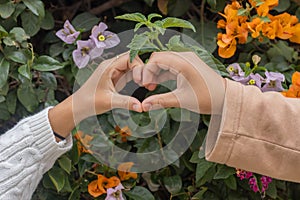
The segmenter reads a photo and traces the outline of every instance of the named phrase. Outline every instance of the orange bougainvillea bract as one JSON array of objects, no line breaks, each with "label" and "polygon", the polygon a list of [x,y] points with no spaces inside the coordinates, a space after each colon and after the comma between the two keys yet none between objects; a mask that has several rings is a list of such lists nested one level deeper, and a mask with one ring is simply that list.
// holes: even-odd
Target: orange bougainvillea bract
[{"label": "orange bougainvillea bract", "polygon": [[283,91],[282,94],[287,97],[296,98],[300,98],[300,72],[297,72],[297,71],[293,73],[292,78],[292,83],[290,87],[287,91]]},{"label": "orange bougainvillea bract", "polygon": [[120,184],[120,180],[119,178],[115,176],[108,178],[100,174],[98,174],[98,179],[91,182],[90,182],[88,186],[88,190],[89,194],[93,196],[93,197],[97,197],[105,193],[106,193],[106,189],[115,187]]},{"label": "orange bougainvillea bract", "polygon": [[[229,58],[233,56],[237,48],[237,44],[246,44],[249,33],[252,38],[258,38],[261,42],[263,37],[273,40],[277,38],[300,44],[300,24],[296,16],[291,15],[286,12],[278,15],[272,15],[268,12],[278,5],[278,0],[249,0],[249,2],[252,7],[248,7],[244,8],[238,1],[233,1],[224,8],[224,13],[220,13],[221,16],[225,18],[218,21],[217,28],[226,30],[222,33],[218,33],[217,37],[218,53],[221,57],[225,58]],[[257,15],[250,16],[250,11],[254,8]]]},{"label": "orange bougainvillea bract", "polygon": [[130,171],[132,167],[135,164],[132,162],[127,162],[120,164],[118,167],[118,174],[120,178],[121,181],[127,180],[131,178],[136,179],[137,179],[137,173],[131,172]]},{"label": "orange bougainvillea bract", "polygon": [[93,137],[89,135],[84,133],[81,131],[77,131],[77,132],[74,136],[77,141],[77,145],[79,156],[82,153],[88,153],[92,154],[92,151],[88,149],[90,146],[90,142],[93,138]]}]

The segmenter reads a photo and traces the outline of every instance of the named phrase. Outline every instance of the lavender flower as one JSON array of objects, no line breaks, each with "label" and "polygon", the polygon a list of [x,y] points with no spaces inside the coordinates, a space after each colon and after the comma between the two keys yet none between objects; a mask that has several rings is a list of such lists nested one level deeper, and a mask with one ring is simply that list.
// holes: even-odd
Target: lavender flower
[{"label": "lavender flower", "polygon": [[119,44],[120,40],[118,36],[116,34],[105,30],[108,28],[106,24],[102,22],[97,26],[94,26],[92,30],[92,33],[90,37],[94,42],[95,43],[97,48],[111,48]]},{"label": "lavender flower", "polygon": [[260,88],[261,88],[262,82],[264,79],[261,75],[257,73],[255,74],[251,73],[249,76],[250,80],[248,82],[249,85],[255,85]]},{"label": "lavender flower", "polygon": [[230,65],[226,68],[230,75],[232,79],[243,84],[245,84],[250,80],[249,76],[247,77],[245,77],[245,74],[238,63],[234,63]]},{"label": "lavender flower", "polygon": [[281,82],[283,82],[285,79],[284,75],[280,73],[274,72],[265,72],[266,78],[266,82],[264,86],[263,85],[262,90],[263,92],[270,91],[282,91],[283,89]]},{"label": "lavender flower", "polygon": [[103,48],[96,48],[95,43],[91,40],[84,41],[80,40],[78,40],[77,43],[77,49],[73,51],[72,55],[75,63],[78,67],[78,68],[82,68],[86,66],[90,60],[95,58],[103,53]]},{"label": "lavender flower", "polygon": [[120,182],[120,184],[113,189],[114,188],[108,188],[107,191],[107,195],[105,199],[106,200],[124,200],[123,196],[122,195],[122,189],[124,189],[123,185]]},{"label": "lavender flower", "polygon": [[63,41],[68,44],[71,44],[75,42],[78,37],[80,33],[80,32],[75,30],[75,29],[67,19],[64,24],[64,28],[59,30],[59,31],[56,32],[56,36],[60,38]]}]

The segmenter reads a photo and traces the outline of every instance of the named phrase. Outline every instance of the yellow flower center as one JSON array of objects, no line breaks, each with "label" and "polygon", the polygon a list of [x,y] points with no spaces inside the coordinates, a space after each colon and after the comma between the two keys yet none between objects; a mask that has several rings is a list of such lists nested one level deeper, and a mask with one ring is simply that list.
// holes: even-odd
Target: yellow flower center
[{"label": "yellow flower center", "polygon": [[229,71],[233,72],[235,70],[233,66],[230,66],[229,69]]},{"label": "yellow flower center", "polygon": [[98,40],[101,41],[105,41],[105,39],[106,39],[104,35],[100,34],[99,33]]},{"label": "yellow flower center", "polygon": [[253,79],[251,79],[249,82],[250,85],[253,85],[257,82]]}]

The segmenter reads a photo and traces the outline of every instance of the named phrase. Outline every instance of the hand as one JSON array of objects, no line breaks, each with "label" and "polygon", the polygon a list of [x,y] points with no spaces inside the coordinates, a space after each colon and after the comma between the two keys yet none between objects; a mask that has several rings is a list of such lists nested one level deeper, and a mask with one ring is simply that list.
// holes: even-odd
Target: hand
[{"label": "hand", "polygon": [[[84,84],[72,95],[49,111],[49,119],[53,130],[63,136],[67,136],[74,127],[82,120],[90,116],[103,113],[115,108],[121,108],[133,110],[138,112],[142,112],[141,103],[136,98],[119,94],[115,87],[115,83],[120,88],[126,85],[126,83],[136,77],[133,73],[140,72],[144,64],[138,57],[130,64],[129,58],[129,54],[128,52],[113,58],[102,62]],[[138,67],[134,72],[130,72],[134,67]]]},{"label": "hand", "polygon": [[142,102],[143,111],[149,111],[149,109],[155,109],[161,107],[178,107],[185,108],[198,113],[207,114],[217,114],[221,113],[225,94],[225,79],[223,78],[208,66],[193,52],[157,52],[152,54],[148,62],[143,69],[141,77],[136,79],[141,79],[144,86],[150,90],[154,90],[157,84],[172,79],[177,81],[177,89],[171,92],[163,94],[154,95],[147,98]]}]

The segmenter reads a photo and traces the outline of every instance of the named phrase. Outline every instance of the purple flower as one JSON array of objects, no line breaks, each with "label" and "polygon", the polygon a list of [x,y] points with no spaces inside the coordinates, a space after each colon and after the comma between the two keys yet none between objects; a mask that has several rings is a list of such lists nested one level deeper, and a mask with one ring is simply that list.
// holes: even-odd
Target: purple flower
[{"label": "purple flower", "polygon": [[254,192],[258,192],[259,191],[259,187],[258,187],[256,178],[254,177],[253,177],[249,179],[249,183],[250,187]]},{"label": "purple flower", "polygon": [[234,63],[230,65],[226,68],[230,75],[232,79],[243,84],[245,84],[250,80],[249,76],[247,77],[245,77],[245,74],[238,63]]},{"label": "purple flower", "polygon": [[99,56],[103,53],[103,49],[101,48],[97,48],[92,40],[82,41],[83,40],[78,40],[77,43],[77,49],[73,51],[72,55],[75,63],[78,67],[78,68],[82,68],[86,66],[90,60],[91,60]]},{"label": "purple flower", "polygon": [[124,200],[123,196],[122,195],[122,189],[124,189],[123,185],[120,182],[120,184],[113,189],[114,188],[108,188],[107,191],[107,195],[105,199],[106,200]]},{"label": "purple flower", "polygon": [[262,90],[263,92],[270,91],[282,91],[283,89],[281,82],[283,82],[285,79],[284,75],[280,73],[274,72],[265,72],[266,78],[266,82],[264,86],[263,85]]},{"label": "purple flower", "polygon": [[64,24],[64,28],[59,30],[59,31],[56,32],[56,36],[60,38],[63,41],[68,44],[71,44],[75,42],[78,37],[80,33],[80,32],[75,30],[74,28],[68,20],[66,20]]},{"label": "purple flower", "polygon": [[262,187],[262,191],[263,193],[266,189],[267,190],[269,183],[272,182],[272,178],[271,178],[267,176],[262,176],[261,179]]},{"label": "purple flower", "polygon": [[257,73],[255,74],[251,73],[249,76],[250,80],[248,82],[249,85],[255,85],[260,88],[261,88],[262,81],[265,79],[261,76],[261,75]]},{"label": "purple flower", "polygon": [[116,34],[105,30],[108,28],[106,24],[102,22],[97,26],[94,26],[92,30],[92,33],[90,37],[94,42],[95,43],[97,48],[103,48],[108,49],[106,48],[111,48],[119,44],[120,40],[118,36]]}]

